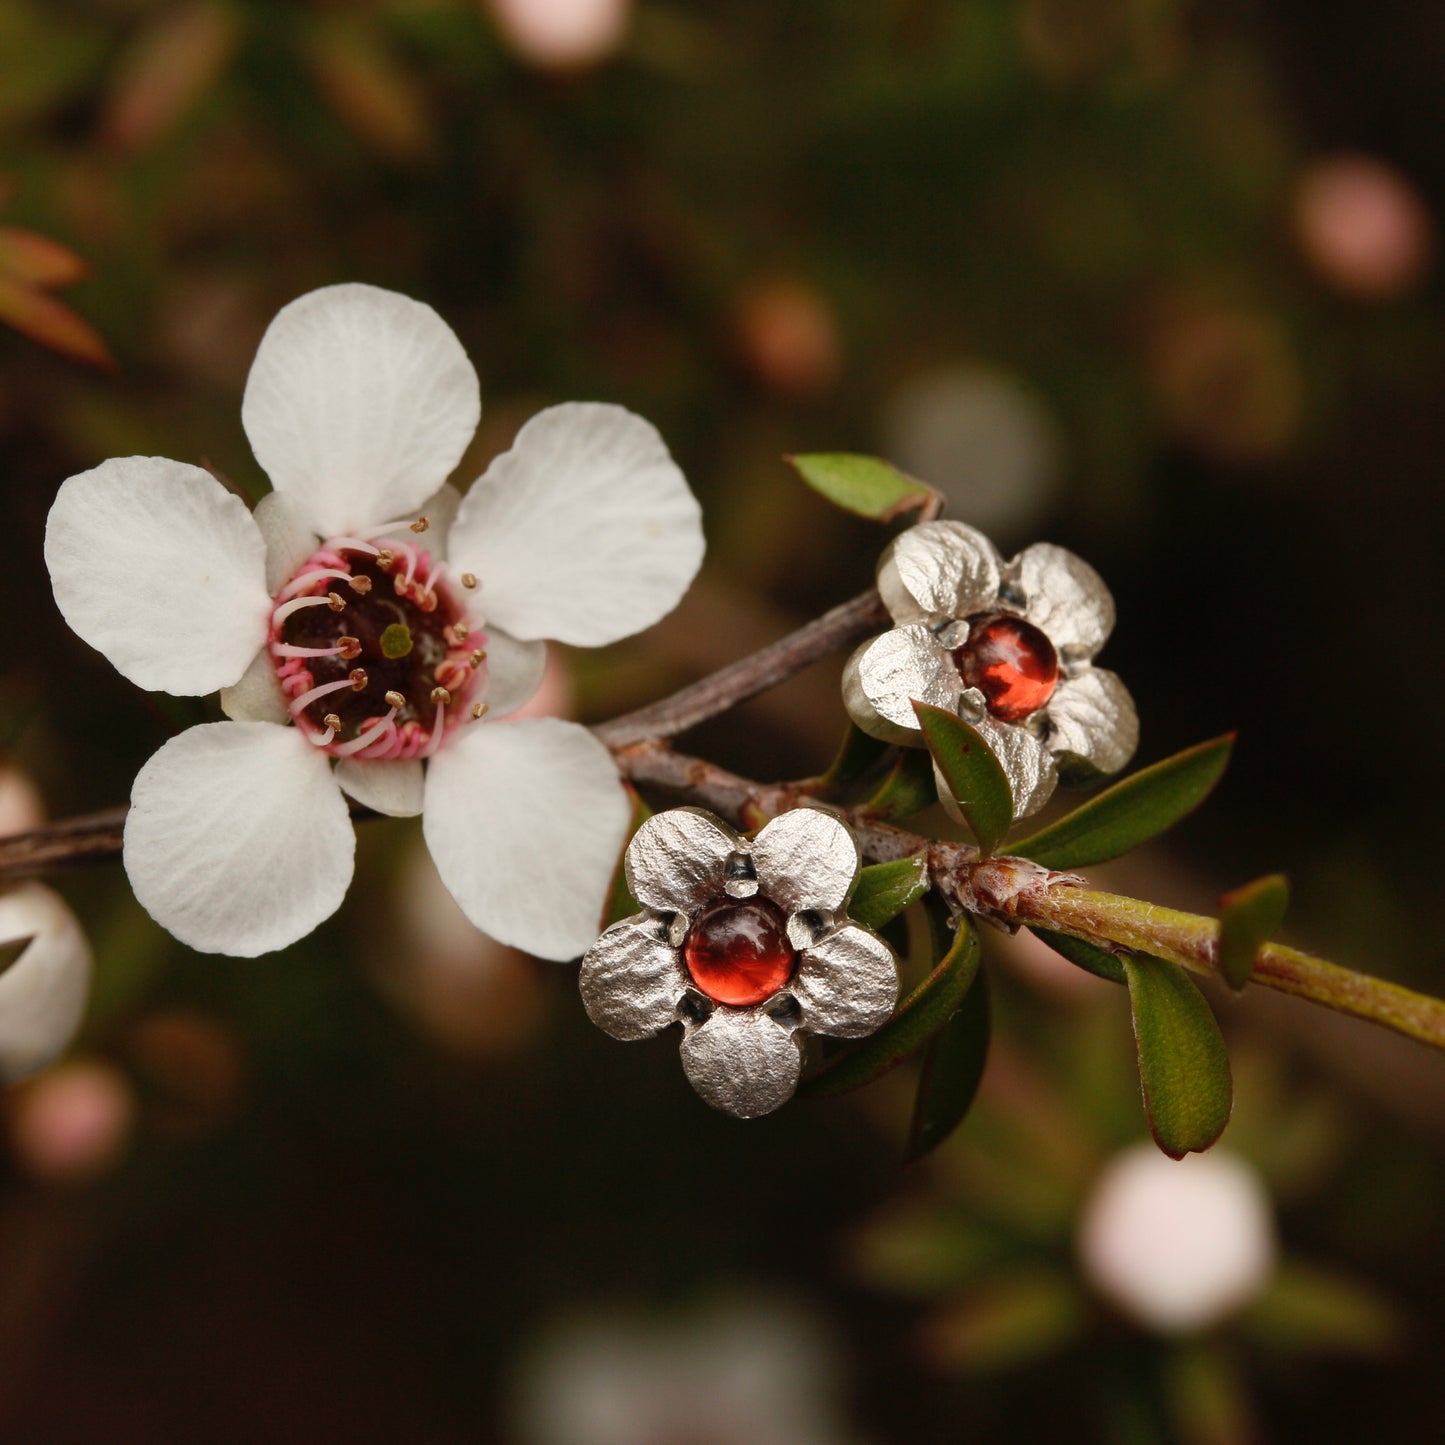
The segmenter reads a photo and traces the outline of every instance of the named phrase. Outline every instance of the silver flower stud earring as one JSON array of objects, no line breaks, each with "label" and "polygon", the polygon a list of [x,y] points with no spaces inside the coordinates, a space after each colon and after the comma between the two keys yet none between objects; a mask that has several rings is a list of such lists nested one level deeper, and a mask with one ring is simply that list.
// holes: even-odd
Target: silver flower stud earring
[{"label": "silver flower stud earring", "polygon": [[1034,813],[1049,799],[1060,776],[1110,774],[1125,766],[1138,744],[1138,717],[1130,695],[1115,673],[1092,665],[1114,626],[1114,600],[1096,571],[1076,555],[1054,544],[1034,544],[1006,563],[985,535],[958,521],[931,521],[902,532],[885,551],[877,569],[877,586],[896,626],[858,649],[848,662],[843,679],[844,702],[857,727],[885,741],[924,746],[912,703],[916,699],[956,713],[978,730],[993,750],[1012,784],[1015,817]]},{"label": "silver flower stud earring", "polygon": [[708,1104],[740,1118],[774,1111],[792,1096],[801,1074],[801,1035],[812,1033],[854,1038],[873,1033],[891,1016],[898,993],[897,959],[882,939],[849,919],[845,909],[861,864],[856,841],[844,822],[819,809],[803,807],[778,816],[749,841],[705,810],[679,807],[646,819],[627,848],[624,862],[629,889],[645,910],[608,928],[584,957],[579,978],[583,1000],[591,1020],[616,1039],[637,1040],[681,1021],[683,1066],[692,1085]]}]

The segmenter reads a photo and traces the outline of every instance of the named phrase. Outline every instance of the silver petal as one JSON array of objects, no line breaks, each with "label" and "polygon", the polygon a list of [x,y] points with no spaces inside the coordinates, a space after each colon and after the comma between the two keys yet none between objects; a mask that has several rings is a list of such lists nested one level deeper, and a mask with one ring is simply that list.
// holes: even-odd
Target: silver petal
[{"label": "silver petal", "polygon": [[801,1072],[801,1046],[790,1029],[770,1016],[761,1007],[740,1009],[718,1006],[707,1019],[684,1038],[681,1047],[682,1062],[688,1078],[699,1095],[713,1107],[741,1118],[757,1117],[775,1110],[794,1094]]},{"label": "silver petal", "polygon": [[877,935],[850,923],[803,953],[797,974],[788,989],[801,1006],[803,1031],[845,1037],[861,1037],[875,1032],[892,1015],[899,989],[896,959],[891,949]]},{"label": "silver petal", "polygon": [[842,908],[854,883],[860,863],[859,849],[851,830],[835,816],[815,807],[801,807],[782,814],[764,826],[752,844],[752,855],[760,892],[790,914],[805,909],[830,914]]},{"label": "silver petal", "polygon": [[[991,717],[972,724],[993,750],[1010,782],[1015,818],[1022,818],[1039,810],[1048,800],[1057,785],[1058,771],[1053,756],[1045,746],[1026,729],[999,722]],[[934,771],[941,802],[946,812],[960,822],[965,821],[936,765]]]},{"label": "silver petal", "polygon": [[1047,744],[1065,774],[1112,774],[1124,767],[1136,751],[1139,737],[1139,720],[1133,700],[1121,681],[1113,671],[1091,667],[1075,678],[1060,682],[1045,711],[1050,725]]},{"label": "silver petal", "polygon": [[885,741],[921,747],[922,737],[911,702],[917,699],[951,711],[955,708],[962,686],[956,666],[928,628],[919,622],[895,628],[858,648],[844,667],[843,696],[846,709],[860,729]]},{"label": "silver petal", "polygon": [[1039,542],[1022,551],[1009,567],[1023,596],[1025,617],[1047,635],[1058,651],[1071,657],[1091,659],[1101,648],[1115,626],[1115,606],[1109,590],[1095,569],[1074,553],[1053,544]]},{"label": "silver petal", "polygon": [[613,1037],[628,1041],[650,1036],[675,1021],[676,1006],[688,985],[674,949],[659,934],[659,923],[654,919],[641,914],[614,924],[603,933],[582,960],[579,983],[584,1006],[593,1022]]},{"label": "silver petal", "polygon": [[991,541],[975,529],[956,521],[935,521],[920,524],[900,534],[883,552],[877,570],[877,586],[895,622],[935,621],[963,617],[991,606],[998,596],[1002,561]]},{"label": "silver petal", "polygon": [[723,892],[729,857],[742,846],[736,834],[712,814],[700,808],[680,807],[655,815],[644,821],[625,852],[625,869],[629,890],[639,902],[650,908],[689,914]]}]

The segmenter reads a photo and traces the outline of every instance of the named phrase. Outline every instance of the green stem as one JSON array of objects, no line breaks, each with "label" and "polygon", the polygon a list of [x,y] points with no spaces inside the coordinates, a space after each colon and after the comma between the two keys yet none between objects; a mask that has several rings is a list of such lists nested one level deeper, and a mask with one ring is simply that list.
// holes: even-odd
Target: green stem
[{"label": "green stem", "polygon": [[[1213,919],[1129,898],[1055,882],[1042,887],[1026,887],[1014,895],[1004,907],[1010,921],[1043,926],[1098,944],[1168,959],[1199,974],[1222,977],[1218,962],[1219,924]],[[1376,1023],[1436,1047],[1445,1048],[1445,1002],[1368,975],[1356,973],[1286,946],[1270,943],[1256,953],[1252,981]]]}]

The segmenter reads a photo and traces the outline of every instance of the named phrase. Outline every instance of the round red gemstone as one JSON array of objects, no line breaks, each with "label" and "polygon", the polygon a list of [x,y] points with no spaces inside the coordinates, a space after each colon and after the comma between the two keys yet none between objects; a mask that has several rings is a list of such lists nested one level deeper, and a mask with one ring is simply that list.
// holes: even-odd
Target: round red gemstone
[{"label": "round red gemstone", "polygon": [[966,687],[982,691],[989,713],[1003,721],[1018,722],[1044,705],[1053,694],[1059,678],[1059,664],[1056,650],[1043,631],[1022,619],[1007,614],[971,618],[968,642],[951,653]]},{"label": "round red gemstone", "polygon": [[762,898],[739,900],[722,897],[701,910],[684,939],[683,954],[687,970],[698,989],[719,1003],[742,1006],[763,1002],[787,984],[795,969],[796,953],[787,940],[785,914],[774,903]]}]

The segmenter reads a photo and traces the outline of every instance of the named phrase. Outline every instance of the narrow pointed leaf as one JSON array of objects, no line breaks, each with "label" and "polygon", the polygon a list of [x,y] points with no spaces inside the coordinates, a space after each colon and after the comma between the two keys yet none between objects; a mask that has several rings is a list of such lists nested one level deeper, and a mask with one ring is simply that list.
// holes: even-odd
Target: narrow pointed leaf
[{"label": "narrow pointed leaf", "polygon": [[877,932],[901,914],[906,907],[924,894],[930,887],[926,856],[921,854],[863,868],[859,874],[854,893],[848,907],[849,917]]},{"label": "narrow pointed leaf", "polygon": [[1030,932],[1067,960],[1088,972],[1113,983],[1122,984],[1126,982],[1124,965],[1121,958],[1073,936],[1038,928],[1031,928]]},{"label": "narrow pointed leaf", "polygon": [[0,976],[4,975],[19,959],[34,940],[35,935],[30,935],[15,939],[0,943]]},{"label": "narrow pointed leaf", "polygon": [[1228,1122],[1232,1106],[1232,1084],[1227,1054],[1218,1025],[1206,1001],[1183,970],[1169,961],[1130,955],[1123,960],[1130,996],[1143,1096],[1151,1130],[1160,1148],[1174,1159],[1211,1147]]},{"label": "narrow pointed leaf", "polygon": [[85,278],[87,266],[73,251],[48,237],[26,229],[0,226],[0,271],[19,281],[37,288],[53,288],[67,286]]},{"label": "narrow pointed leaf", "polygon": [[828,1098],[864,1086],[891,1070],[933,1038],[957,1010],[978,972],[980,949],[977,933],[966,919],[960,922],[951,947],[929,976],[917,986],[882,1029],[846,1053],[840,1054],[815,1075],[801,1081],[798,1097]]},{"label": "narrow pointed leaf", "polygon": [[911,1162],[940,1145],[963,1120],[974,1100],[985,1067],[990,1033],[990,1010],[985,975],[979,973],[957,1009],[927,1047],[916,1096],[907,1155]]},{"label": "narrow pointed leaf", "polygon": [[1218,962],[1221,972],[1230,986],[1237,990],[1242,989],[1252,973],[1255,958],[1260,948],[1276,934],[1283,922],[1289,900],[1288,881],[1282,874],[1264,876],[1224,895],[1220,901],[1221,911]]},{"label": "narrow pointed leaf", "polygon": [[108,368],[114,364],[104,342],[92,327],[69,308],[49,295],[4,275],[0,275],[0,320],[44,346],[87,364]]},{"label": "narrow pointed leaf", "polygon": [[937,802],[938,796],[933,767],[929,755],[915,748],[903,749],[891,771],[864,806],[866,811],[875,818],[886,821],[910,819]]},{"label": "narrow pointed leaf", "polygon": [[838,507],[871,520],[887,522],[903,514],[936,504],[937,493],[881,459],[864,455],[845,453],[821,453],[789,456],[785,459],[811,488]]},{"label": "narrow pointed leaf", "polygon": [[995,851],[1012,825],[1012,794],[1007,775],[983,737],[966,722],[947,711],[915,700],[913,705],[931,755],[975,838],[981,853],[986,856]]},{"label": "narrow pointed leaf", "polygon": [[1191,748],[1129,776],[1094,797],[1072,813],[1010,847],[1010,852],[1053,869],[1075,868],[1112,859],[1130,851],[1169,829],[1208,797],[1227,765],[1235,735],[1229,734]]}]

